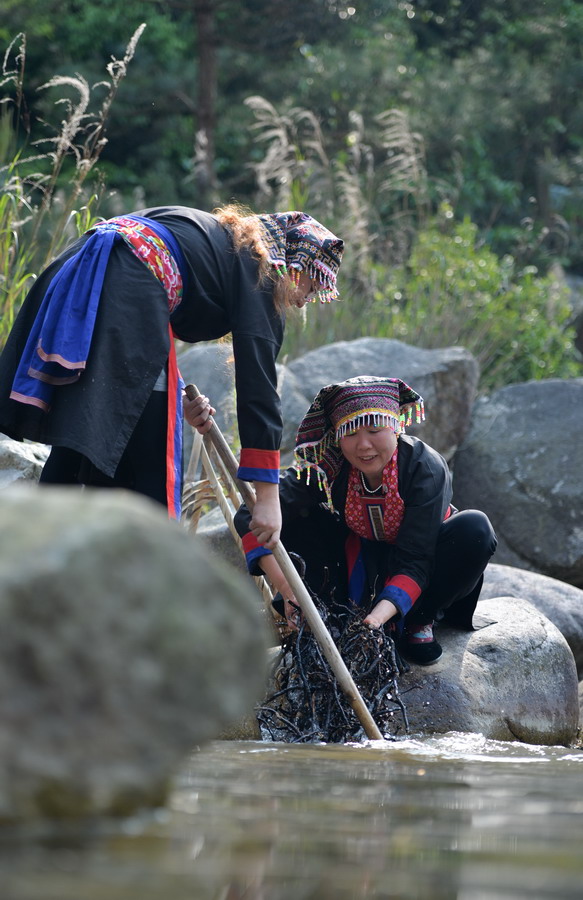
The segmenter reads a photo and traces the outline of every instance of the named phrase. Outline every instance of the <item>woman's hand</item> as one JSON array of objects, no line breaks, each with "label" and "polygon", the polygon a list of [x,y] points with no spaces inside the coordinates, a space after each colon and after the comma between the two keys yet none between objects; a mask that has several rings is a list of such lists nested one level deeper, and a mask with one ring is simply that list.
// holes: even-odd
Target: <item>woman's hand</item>
[{"label": "woman's hand", "polygon": [[387,599],[381,599],[364,620],[364,624],[369,626],[372,629],[380,628],[384,624],[399,613],[393,602]]},{"label": "woman's hand", "polygon": [[207,433],[212,426],[213,422],[212,416],[217,412],[210,404],[208,397],[201,395],[193,399],[189,399],[186,395],[183,395],[183,410],[186,421],[201,434]]},{"label": "woman's hand", "polygon": [[293,630],[297,630],[301,621],[301,612],[293,592],[278,563],[273,555],[264,555],[259,558],[259,564],[271,585],[274,592],[279,592],[284,600],[284,613],[289,627]]},{"label": "woman's hand", "polygon": [[279,540],[281,530],[282,520],[278,484],[266,482],[254,482],[256,494],[256,499],[249,528],[259,543],[269,549],[273,549]]},{"label": "woman's hand", "polygon": [[291,590],[288,595],[284,596],[284,607],[285,615],[289,628],[295,631],[297,631],[301,622],[302,616],[300,608]]}]

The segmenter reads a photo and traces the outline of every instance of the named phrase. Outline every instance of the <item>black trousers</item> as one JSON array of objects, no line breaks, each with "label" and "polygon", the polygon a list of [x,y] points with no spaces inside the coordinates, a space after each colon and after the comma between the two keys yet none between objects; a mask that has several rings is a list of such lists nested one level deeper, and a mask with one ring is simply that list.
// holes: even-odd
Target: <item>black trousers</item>
[{"label": "black trousers", "polygon": [[411,629],[432,621],[444,620],[447,624],[468,630],[472,629],[472,619],[483,583],[483,573],[497,546],[497,539],[488,517],[480,510],[464,510],[453,515],[442,524],[438,538],[434,570],[427,588],[422,593],[405,620],[406,627]]},{"label": "black trousers", "polygon": [[53,447],[39,479],[40,484],[76,484],[99,488],[121,488],[137,492],[167,506],[166,485],[166,447],[167,393],[162,391],[154,391],[149,399],[123,454],[114,477],[105,476],[87,457],[76,451],[65,447]]},{"label": "black trousers", "polygon": [[[405,627],[411,630],[427,623],[442,620],[455,627],[471,630],[473,616],[483,582],[483,573],[496,548],[497,540],[489,518],[480,510],[466,510],[455,514],[441,524],[436,547],[434,568],[428,584],[404,620]],[[309,516],[285,526],[282,532],[282,541],[287,550],[301,559],[295,562],[301,570],[305,567],[304,578],[309,588],[339,615],[348,595],[348,575],[344,547],[348,531],[345,525],[325,511],[319,508],[310,512]],[[367,610],[375,605],[375,598],[393,572],[391,564],[394,550],[390,544],[363,540],[362,544],[367,580],[362,604]]]}]

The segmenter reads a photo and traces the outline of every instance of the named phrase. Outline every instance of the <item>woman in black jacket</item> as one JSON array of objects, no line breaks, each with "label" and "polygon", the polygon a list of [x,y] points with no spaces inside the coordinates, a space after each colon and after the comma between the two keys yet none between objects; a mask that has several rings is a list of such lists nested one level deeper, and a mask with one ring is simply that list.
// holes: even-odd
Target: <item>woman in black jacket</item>
[{"label": "woman in black jacket", "polygon": [[[399,379],[362,376],[321,389],[299,428],[295,452],[296,465],[286,472],[280,483],[280,499],[283,515],[282,541],[287,550],[297,553],[306,563],[305,579],[313,591],[338,609],[350,602],[366,610],[365,623],[372,627],[386,626],[397,632],[402,652],[410,659],[425,666],[438,660],[443,652],[433,633],[433,624],[440,619],[469,630],[483,580],[483,572],[497,544],[489,519],[480,510],[457,511],[452,505],[451,477],[445,460],[423,441],[403,434],[415,411],[418,422],[423,416],[422,397]],[[273,557],[258,536],[245,506],[237,512],[236,524],[243,541],[251,574],[265,573],[283,599],[283,609],[290,626],[296,626],[297,608],[292,591]]]},{"label": "woman in black jacket", "polygon": [[[336,279],[344,244],[313,218],[301,212],[248,215],[234,205],[209,213],[176,205],[143,210],[100,223],[66,250],[39,276],[21,309],[0,359],[0,430],[11,437],[44,442],[53,448],[41,477],[43,483],[123,487],[141,492],[167,505],[171,516],[179,517],[181,485],[182,386],[174,351],[174,338],[189,342],[212,340],[232,333],[241,445],[240,477],[254,481],[259,501],[253,517],[263,541],[277,541],[281,521],[277,491],[281,421],[275,361],[282,343],[286,309],[303,306],[309,299],[336,299]],[[203,432],[213,411],[207,398],[183,402],[186,419]]]}]

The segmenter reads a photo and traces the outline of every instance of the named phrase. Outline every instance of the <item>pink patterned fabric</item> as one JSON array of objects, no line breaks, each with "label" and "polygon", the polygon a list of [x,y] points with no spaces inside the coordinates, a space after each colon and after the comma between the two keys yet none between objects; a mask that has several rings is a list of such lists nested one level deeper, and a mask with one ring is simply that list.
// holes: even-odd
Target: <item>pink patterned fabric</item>
[{"label": "pink patterned fabric", "polygon": [[137,257],[141,259],[164,287],[168,298],[169,310],[171,314],[181,302],[183,289],[182,278],[176,261],[161,238],[154,231],[141,221],[131,217],[118,216],[112,220],[99,223],[95,226],[95,230],[112,230],[121,235]]},{"label": "pink patterned fabric", "polygon": [[258,217],[263,226],[265,235],[264,241],[267,248],[269,261],[281,276],[287,272],[291,277],[305,271],[318,284],[317,295],[321,302],[329,302],[338,298],[337,277],[343,254],[344,243],[324,226],[306,213],[295,211],[266,214]]}]

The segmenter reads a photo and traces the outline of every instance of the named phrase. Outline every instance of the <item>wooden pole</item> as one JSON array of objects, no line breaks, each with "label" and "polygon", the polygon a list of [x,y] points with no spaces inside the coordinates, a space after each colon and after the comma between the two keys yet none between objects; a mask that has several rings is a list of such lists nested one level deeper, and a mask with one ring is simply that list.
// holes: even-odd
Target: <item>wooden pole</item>
[{"label": "wooden pole", "polygon": [[[362,725],[367,736],[371,739],[382,740],[383,736],[368,709],[313,601],[283,545],[279,540],[273,550],[273,554],[290,586],[306,620],[321,648],[341,688]],[[255,502],[255,493],[251,484],[237,479],[238,463],[214,419],[213,424],[207,433],[229,474],[236,484],[248,509],[252,512]],[[187,385],[185,391],[190,400],[201,395],[195,385]]]}]

